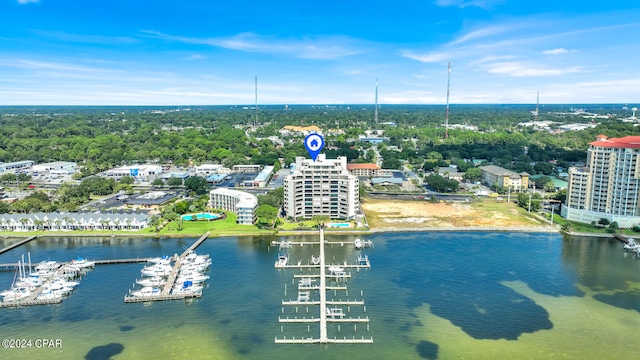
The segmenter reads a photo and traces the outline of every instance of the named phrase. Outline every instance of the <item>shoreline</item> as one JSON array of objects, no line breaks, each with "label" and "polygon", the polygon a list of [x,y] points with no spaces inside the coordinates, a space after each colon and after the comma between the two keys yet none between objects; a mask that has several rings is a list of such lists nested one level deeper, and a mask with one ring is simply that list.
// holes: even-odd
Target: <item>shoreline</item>
[{"label": "shoreline", "polygon": [[[559,233],[571,236],[578,236],[598,238],[615,238],[615,234],[575,232],[563,232],[559,228],[546,226],[540,227],[459,227],[455,228],[451,227],[407,228],[385,228],[369,229],[339,230],[325,230],[327,235],[359,235],[393,233],[406,232],[510,232],[533,233]],[[35,235],[39,238],[60,237],[78,237],[125,238],[129,237],[156,238],[188,238],[201,236],[203,234],[188,233],[167,233],[163,234],[143,233],[97,233],[75,232],[55,232],[53,233],[23,233],[0,234],[0,240],[22,238]],[[270,236],[282,237],[317,234],[318,230],[277,230],[277,231],[249,233],[227,233],[221,234],[211,233],[208,238],[225,237]]]}]

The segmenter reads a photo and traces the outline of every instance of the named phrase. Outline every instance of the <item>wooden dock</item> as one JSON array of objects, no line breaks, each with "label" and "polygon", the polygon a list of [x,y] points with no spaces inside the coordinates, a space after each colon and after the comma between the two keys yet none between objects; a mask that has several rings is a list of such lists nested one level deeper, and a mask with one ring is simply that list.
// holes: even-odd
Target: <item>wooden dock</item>
[{"label": "wooden dock", "polygon": [[184,252],[179,256],[183,257],[186,256],[188,253],[194,250],[206,240],[210,234],[210,232],[207,232],[201,237]]},{"label": "wooden dock", "polygon": [[0,254],[2,254],[13,249],[18,247],[38,237],[39,236],[35,235],[19,241],[6,247],[2,249],[0,249]]},{"label": "wooden dock", "polygon": [[42,305],[57,304],[62,302],[62,298],[56,298],[58,299],[36,300],[38,299],[28,300],[24,299],[14,301],[0,302],[0,308],[13,307],[27,306],[38,305]]},{"label": "wooden dock", "polygon": [[124,303],[134,303],[145,302],[158,301],[175,300],[193,298],[198,298],[202,297],[202,291],[197,293],[187,294],[173,294],[152,296],[144,297],[124,296]]},{"label": "wooden dock", "polygon": [[173,267],[161,292],[159,295],[145,296],[134,296],[126,295],[124,298],[125,303],[149,302],[154,301],[177,300],[191,298],[198,298],[202,297],[202,292],[187,293],[175,294],[171,293],[173,289],[184,259],[187,255],[193,251],[207,239],[211,232],[207,232],[202,236],[180,255],[176,258]]}]

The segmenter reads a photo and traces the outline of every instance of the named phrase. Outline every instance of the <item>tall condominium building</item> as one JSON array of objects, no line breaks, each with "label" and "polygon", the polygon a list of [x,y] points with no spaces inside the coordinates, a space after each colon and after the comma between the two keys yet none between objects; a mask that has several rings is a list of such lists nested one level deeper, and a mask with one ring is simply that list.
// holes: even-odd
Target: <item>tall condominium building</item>
[{"label": "tall condominium building", "polygon": [[347,169],[347,157],[341,157],[337,159],[326,159],[325,154],[319,154],[316,161],[297,156],[294,171],[285,177],[284,184],[284,209],[287,217],[295,219],[308,219],[316,215],[328,215],[332,219],[354,219],[359,208],[359,182],[357,177],[349,173]]},{"label": "tall condominium building", "polygon": [[567,219],[586,223],[590,223],[605,218],[611,222],[616,221],[620,227],[630,227],[640,224],[640,204],[639,200],[640,186],[640,136],[629,136],[621,138],[609,138],[604,135],[598,135],[595,142],[591,142],[587,154],[587,162],[584,168],[570,168],[566,203],[562,205],[561,215]]}]

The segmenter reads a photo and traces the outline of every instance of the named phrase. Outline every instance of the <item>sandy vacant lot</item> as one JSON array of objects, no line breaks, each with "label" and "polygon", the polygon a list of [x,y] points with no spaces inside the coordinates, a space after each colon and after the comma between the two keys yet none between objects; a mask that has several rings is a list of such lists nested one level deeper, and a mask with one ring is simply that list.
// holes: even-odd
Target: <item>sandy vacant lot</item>
[{"label": "sandy vacant lot", "polygon": [[525,211],[514,204],[510,204],[498,202],[494,199],[487,199],[470,203],[432,203],[424,201],[404,201],[365,199],[361,205],[367,217],[371,229],[386,228],[449,228],[472,227],[536,227],[545,226],[544,222],[533,217]]}]

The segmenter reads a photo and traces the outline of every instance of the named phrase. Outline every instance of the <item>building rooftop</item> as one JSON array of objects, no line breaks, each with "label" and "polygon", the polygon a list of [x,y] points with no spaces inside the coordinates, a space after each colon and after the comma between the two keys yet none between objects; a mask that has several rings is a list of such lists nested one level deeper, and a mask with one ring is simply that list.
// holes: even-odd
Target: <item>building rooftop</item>
[{"label": "building rooftop", "polygon": [[351,163],[346,165],[348,170],[365,169],[374,170],[378,170],[381,168],[377,165],[372,163]]},{"label": "building rooftop", "polygon": [[498,176],[508,176],[512,178],[520,178],[522,174],[522,176],[529,176],[529,174],[525,172],[519,174],[507,169],[505,169],[501,167],[493,165],[489,165],[485,166],[482,166],[478,168]]},{"label": "building rooftop", "polygon": [[628,136],[620,138],[609,138],[604,135],[598,135],[596,141],[590,143],[590,145],[598,147],[617,148],[630,148],[635,149],[640,148],[640,136]]}]

